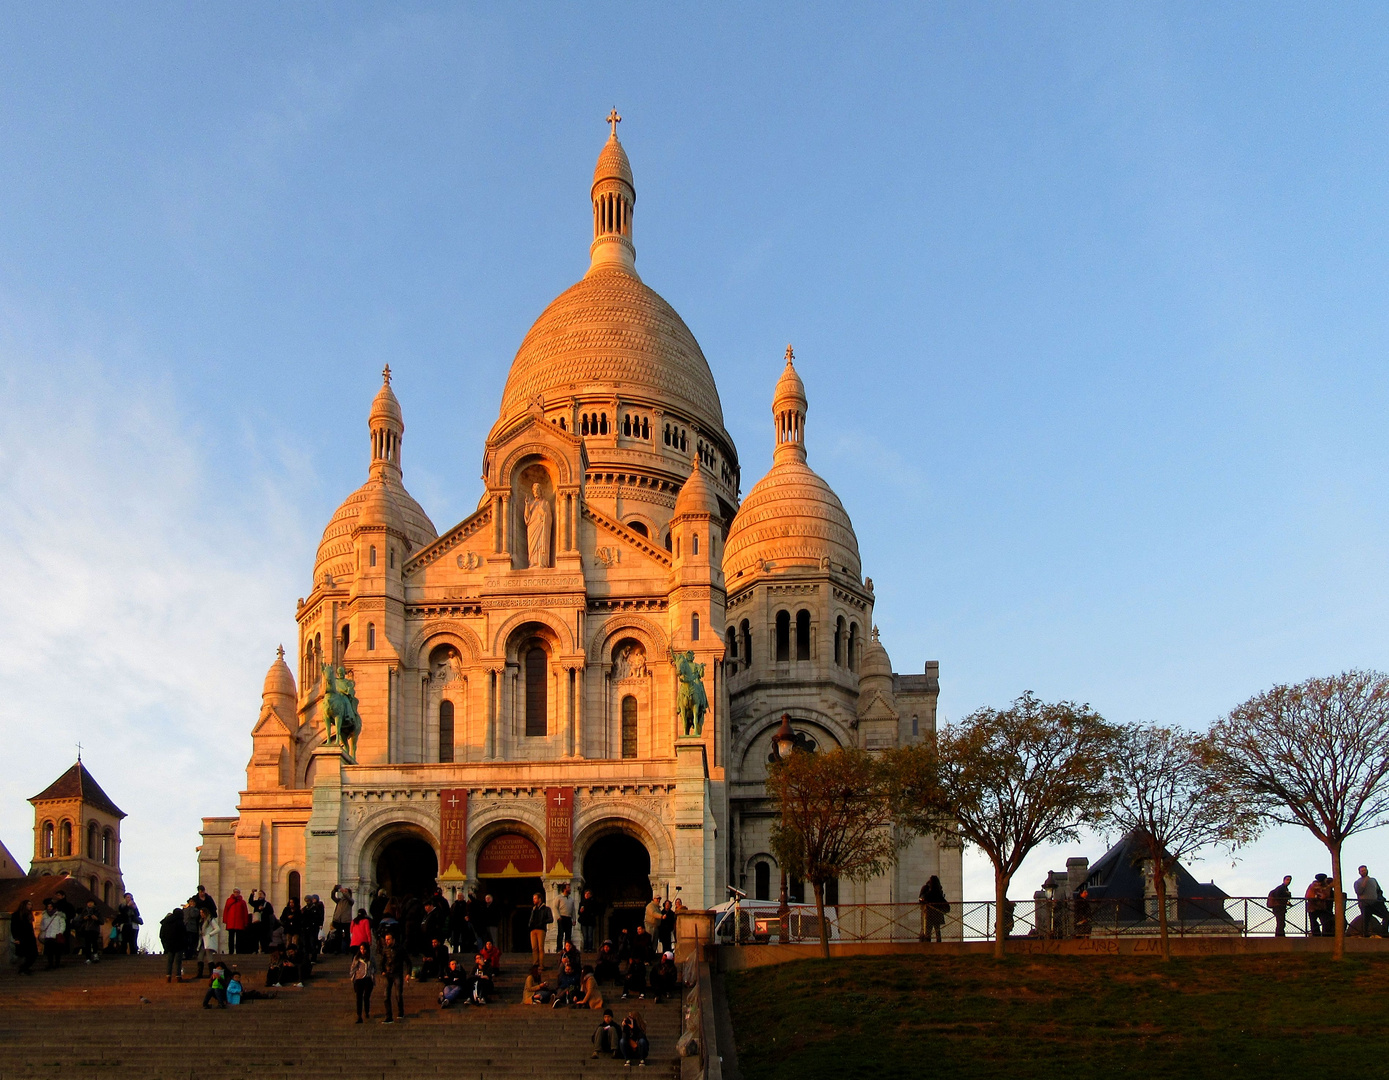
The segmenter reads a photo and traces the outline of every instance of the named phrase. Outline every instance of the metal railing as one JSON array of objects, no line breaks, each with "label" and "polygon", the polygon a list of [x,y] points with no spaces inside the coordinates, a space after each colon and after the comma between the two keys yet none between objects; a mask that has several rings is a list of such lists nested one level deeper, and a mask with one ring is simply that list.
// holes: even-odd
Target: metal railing
[{"label": "metal railing", "polygon": [[[945,941],[990,940],[995,935],[996,901],[955,901],[946,912],[931,912],[919,903],[840,905],[825,908],[830,940],[852,942],[906,942],[940,938]],[[1008,902],[1003,929],[1009,938],[1037,939],[1151,937],[1161,932],[1157,899],[1140,900],[1033,900]],[[1175,898],[1167,901],[1169,934],[1175,937],[1276,936],[1280,918],[1265,897]],[[781,939],[776,903],[743,901],[720,918],[715,937],[717,944],[778,944]],[[1283,932],[1288,936],[1331,936],[1333,928],[1333,912],[1310,913],[1307,901],[1295,897],[1283,913]],[[789,912],[787,941],[794,943],[820,942],[820,921],[813,907],[794,905]],[[1358,913],[1353,902],[1346,913],[1353,917]],[[1358,922],[1353,922],[1347,933],[1358,933]]]}]

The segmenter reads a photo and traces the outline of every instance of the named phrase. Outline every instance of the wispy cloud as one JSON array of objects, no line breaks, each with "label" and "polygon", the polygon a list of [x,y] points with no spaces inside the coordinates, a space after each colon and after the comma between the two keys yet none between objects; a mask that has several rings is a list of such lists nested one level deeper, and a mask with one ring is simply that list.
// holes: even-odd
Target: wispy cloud
[{"label": "wispy cloud", "polygon": [[193,889],[199,816],[233,811],[259,700],[260,684],[279,638],[293,633],[292,605],[313,538],[297,519],[272,463],[231,490],[224,479],[214,479],[198,436],[181,423],[179,403],[168,388],[132,380],[94,354],[81,355],[0,339],[0,654],[0,724],[8,743],[0,786],[0,835],[24,862],[31,851],[32,810],[25,801],[70,765],[80,739],[88,766],[128,816],[123,833],[123,872],[149,919]]}]

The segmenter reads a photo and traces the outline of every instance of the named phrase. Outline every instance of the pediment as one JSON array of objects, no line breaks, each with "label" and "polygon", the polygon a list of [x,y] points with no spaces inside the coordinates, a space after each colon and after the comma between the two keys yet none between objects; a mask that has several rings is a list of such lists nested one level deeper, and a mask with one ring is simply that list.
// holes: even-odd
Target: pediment
[{"label": "pediment", "polygon": [[[403,569],[403,576],[408,579],[441,559],[451,555],[466,557],[465,547],[470,539],[478,535],[492,521],[492,509],[490,501],[486,501],[473,513],[415,554],[407,561]],[[481,565],[483,555],[474,553],[477,560],[476,565],[469,560],[469,566],[459,562],[459,569],[469,570]]]},{"label": "pediment", "polygon": [[623,564],[623,558],[638,559],[645,563],[653,565],[667,572],[673,567],[673,560],[670,553],[647,537],[642,536],[585,503],[583,507],[583,516],[594,526],[598,541],[593,554],[585,557],[596,559],[601,565],[611,567]]},{"label": "pediment", "polygon": [[860,699],[857,716],[860,721],[884,720],[897,721],[900,717],[900,713],[881,691],[874,691],[868,700]]},{"label": "pediment", "polygon": [[295,729],[298,725],[292,724],[284,718],[274,709],[268,705],[263,705],[259,718],[252,732],[252,737],[274,737],[291,738]]}]

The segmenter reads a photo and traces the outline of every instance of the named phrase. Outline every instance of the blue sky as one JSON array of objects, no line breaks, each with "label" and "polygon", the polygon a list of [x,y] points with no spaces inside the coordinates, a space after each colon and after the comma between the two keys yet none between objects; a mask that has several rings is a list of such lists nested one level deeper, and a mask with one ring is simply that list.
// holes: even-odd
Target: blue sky
[{"label": "blue sky", "polygon": [[[1389,539],[1386,206],[1389,17],[1382,6],[960,4],[902,7],[543,5],[4,5],[0,23],[0,718],[10,742],[0,786],[0,837],[24,859],[32,820],[26,800],[66,767],[80,738],[89,765],[127,812],[127,881],[155,908],[189,891],[199,816],[234,811],[263,675],[308,585],[317,538],[336,505],[366,476],[366,408],[388,361],[406,414],[405,481],[442,530],[476,505],[481,453],[511,358],[532,319],[586,268],[590,172],[615,103],[636,175],[638,269],[688,322],[713,366],[748,488],[771,462],[770,392],[790,340],[810,395],[809,460],[838,490],[854,520],[885,643],[899,672],[939,659],[947,719],[1032,691],[1090,702],[1108,717],[1200,726],[1271,683],[1385,662]],[[1266,892],[1286,869],[1301,883],[1322,865],[1307,840],[1279,832],[1243,855],[1200,866],[1232,891]],[[1014,894],[1026,896],[1063,851],[1029,863]],[[1375,833],[1347,850],[1352,864],[1386,848]],[[991,892],[971,857],[966,889]]]}]

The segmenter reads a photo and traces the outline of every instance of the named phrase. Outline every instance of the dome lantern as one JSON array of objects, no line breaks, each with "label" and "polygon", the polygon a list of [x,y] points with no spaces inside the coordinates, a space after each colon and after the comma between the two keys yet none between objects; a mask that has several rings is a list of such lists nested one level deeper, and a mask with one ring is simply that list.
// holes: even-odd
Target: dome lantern
[{"label": "dome lantern", "polygon": [[786,366],[777,384],[774,394],[772,407],[776,428],[776,446],[773,460],[793,459],[804,463],[807,457],[804,439],[805,420],[808,404],[803,383],[794,367],[794,348],[788,344],[785,355]]},{"label": "dome lantern", "polygon": [[391,388],[391,371],[388,364],[382,371],[383,385],[373,401],[369,415],[372,449],[371,474],[375,476],[386,470],[393,470],[398,477],[401,471],[401,445],[404,428],[403,417],[399,403]]},{"label": "dome lantern", "polygon": [[591,189],[594,237],[591,247],[591,271],[600,267],[616,267],[635,274],[635,250],[633,240],[634,180],[629,160],[617,136],[617,125],[622,119],[614,107],[607,118],[612,130],[608,140],[600,152]]}]

